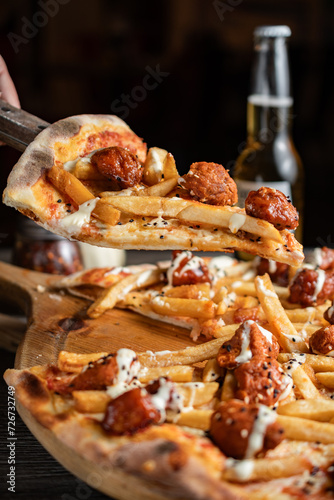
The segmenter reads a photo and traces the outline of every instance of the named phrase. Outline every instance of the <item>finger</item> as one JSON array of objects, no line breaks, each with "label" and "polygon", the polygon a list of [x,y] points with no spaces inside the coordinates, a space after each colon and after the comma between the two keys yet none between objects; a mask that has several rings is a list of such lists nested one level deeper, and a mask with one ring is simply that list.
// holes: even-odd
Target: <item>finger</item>
[{"label": "finger", "polygon": [[4,60],[0,54],[0,86],[1,98],[8,102],[10,104],[16,107],[20,108],[20,103],[16,89],[12,79],[11,78],[8,71],[7,66]]}]

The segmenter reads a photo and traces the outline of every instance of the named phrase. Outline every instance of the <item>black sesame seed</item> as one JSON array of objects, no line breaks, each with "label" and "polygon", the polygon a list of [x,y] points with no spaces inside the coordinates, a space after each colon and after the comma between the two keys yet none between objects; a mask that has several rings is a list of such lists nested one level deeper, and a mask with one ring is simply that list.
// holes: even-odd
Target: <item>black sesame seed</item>
[{"label": "black sesame seed", "polygon": [[63,200],[59,199],[58,198],[57,203],[61,203],[62,201]]},{"label": "black sesame seed", "polygon": [[232,347],[230,346],[232,345],[226,345],[225,347],[227,351],[227,352],[231,352]]},{"label": "black sesame seed", "polygon": [[119,225],[122,225],[122,223],[120,222],[116,223]]},{"label": "black sesame seed", "polygon": [[130,223],[135,221],[133,220],[135,219],[130,219],[129,221]]},{"label": "black sesame seed", "polygon": [[181,196],[178,194],[174,195],[178,198]]},{"label": "black sesame seed", "polygon": [[161,234],[160,239],[163,239],[165,237],[162,235]]},{"label": "black sesame seed", "polygon": [[66,206],[71,207],[71,203],[67,203]]}]

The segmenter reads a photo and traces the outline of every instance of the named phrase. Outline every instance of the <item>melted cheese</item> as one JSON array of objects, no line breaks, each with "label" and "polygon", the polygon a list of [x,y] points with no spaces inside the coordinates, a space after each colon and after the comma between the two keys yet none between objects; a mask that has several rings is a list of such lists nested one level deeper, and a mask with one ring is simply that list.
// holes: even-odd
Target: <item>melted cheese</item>
[{"label": "melted cheese", "polygon": [[92,212],[94,209],[99,198],[95,198],[80,205],[77,211],[63,218],[60,222],[63,228],[67,229],[71,234],[79,232],[84,225],[89,223]]},{"label": "melted cheese", "polygon": [[234,234],[237,233],[238,230],[240,230],[246,221],[246,214],[236,213],[232,215],[229,220],[229,227],[230,231]]}]

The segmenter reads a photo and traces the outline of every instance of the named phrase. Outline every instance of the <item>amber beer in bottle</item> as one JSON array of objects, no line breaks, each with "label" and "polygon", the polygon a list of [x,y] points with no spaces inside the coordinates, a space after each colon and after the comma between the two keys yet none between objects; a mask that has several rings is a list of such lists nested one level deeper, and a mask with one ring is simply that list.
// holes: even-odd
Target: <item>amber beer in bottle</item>
[{"label": "amber beer in bottle", "polygon": [[256,28],[254,33],[255,45],[255,58],[253,68],[250,93],[247,106],[247,142],[245,148],[236,161],[234,176],[238,188],[239,206],[243,207],[245,199],[250,190],[256,190],[262,186],[275,188],[281,191],[290,198],[299,212],[300,220],[299,226],[295,232],[297,239],[301,241],[302,235],[303,195],[304,185],[302,164],[293,142],[291,134],[291,127],[293,115],[293,99],[291,93],[287,46],[287,40],[291,34],[289,26],[261,26]]}]

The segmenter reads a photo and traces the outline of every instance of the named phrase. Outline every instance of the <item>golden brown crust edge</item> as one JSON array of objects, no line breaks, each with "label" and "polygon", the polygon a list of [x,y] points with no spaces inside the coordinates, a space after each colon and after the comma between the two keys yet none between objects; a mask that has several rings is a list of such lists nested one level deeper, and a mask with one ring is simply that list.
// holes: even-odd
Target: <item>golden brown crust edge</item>
[{"label": "golden brown crust edge", "polygon": [[[128,476],[129,486],[134,477],[136,478],[136,492],[139,498],[144,498],[140,493],[140,486],[145,492],[148,488],[157,494],[156,498],[163,500],[171,499],[188,500],[243,500],[247,498],[239,488],[212,477],[199,461],[188,453],[182,466],[176,466],[172,456],[181,451],[184,460],[185,451],[177,440],[168,439],[164,436],[142,441],[130,441],[126,438],[106,438],[100,430],[86,419],[71,413],[55,414],[51,399],[45,383],[39,377],[27,370],[13,370],[5,371],[4,377],[8,385],[14,386],[17,399],[40,424],[53,432],[57,439],[85,459],[101,467],[101,471],[107,472],[110,481],[116,481],[120,471]],[[145,464],[154,464],[154,467],[146,467]]]}]

